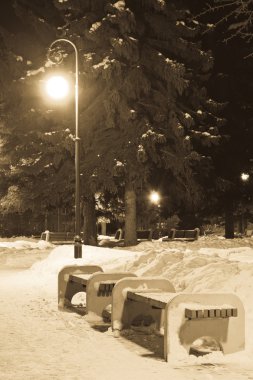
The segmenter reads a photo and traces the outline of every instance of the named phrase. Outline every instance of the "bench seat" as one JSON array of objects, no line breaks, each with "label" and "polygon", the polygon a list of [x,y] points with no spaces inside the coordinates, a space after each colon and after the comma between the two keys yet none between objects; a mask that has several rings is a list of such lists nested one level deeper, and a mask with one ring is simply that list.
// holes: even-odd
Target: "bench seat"
[{"label": "bench seat", "polygon": [[[66,243],[72,243],[74,242],[75,234],[74,232],[55,232],[47,231],[42,233],[39,239],[44,240],[55,244],[59,244],[63,242]],[[81,233],[81,238],[83,234],[84,233]]]},{"label": "bench seat", "polygon": [[[109,280],[105,281],[101,281],[99,282],[99,286],[97,290],[97,296],[108,296],[112,294],[113,287],[115,286],[116,282],[115,280]],[[69,281],[73,283],[79,284],[83,286],[83,291],[86,291],[87,286],[89,281],[93,275],[91,274],[80,274],[78,275],[70,275],[69,277]]]},{"label": "bench seat", "polygon": [[166,292],[162,292],[161,294],[161,290],[157,289],[150,289],[148,290],[144,290],[140,292],[136,292],[130,291],[127,292],[127,299],[133,301],[146,303],[150,305],[155,308],[164,309],[165,309],[166,305],[174,295],[174,293]]},{"label": "bench seat", "polygon": [[[170,293],[162,292],[162,293],[158,290],[154,291],[147,291],[137,292],[127,291],[127,299],[129,300],[146,303],[151,305],[152,307],[161,309],[165,309],[167,304],[175,297],[175,293]],[[237,317],[238,312],[237,308],[230,308],[232,307],[227,308],[223,307],[224,308],[218,308],[214,305],[207,308],[185,308],[185,317],[189,319],[208,318],[222,318]]]},{"label": "bench seat", "polygon": [[194,241],[198,239],[199,235],[200,232],[198,228],[196,228],[192,230],[183,230],[171,229],[167,237],[162,238],[162,241],[172,241],[170,240],[177,241]]},{"label": "bench seat", "polygon": [[112,301],[112,292],[117,281],[125,277],[135,277],[135,274],[128,272],[103,272],[101,267],[95,266],[69,266],[65,267],[59,272],[58,279],[58,304],[59,310],[68,307],[73,308],[72,299],[77,293],[84,292],[86,293],[86,312],[88,315],[87,320],[95,317],[102,319],[102,312]]},{"label": "bench seat", "polygon": [[82,284],[82,285],[86,286],[88,281],[92,274],[82,274],[74,275],[70,274],[69,278],[69,282],[70,281]]},{"label": "bench seat", "polygon": [[[116,232],[114,237],[109,239],[103,239],[99,242],[99,246],[111,248],[119,246],[119,247],[123,247],[125,243],[124,240],[124,232],[122,229],[118,229]],[[151,241],[152,239],[152,230],[150,229],[146,230],[138,230],[136,231],[137,241],[139,243],[143,241]]]},{"label": "bench seat", "polygon": [[112,328],[117,336],[120,330],[130,327],[135,324],[136,320],[144,322],[148,318],[151,324],[159,331],[164,333],[164,357],[167,362],[173,351],[178,352],[183,349],[178,346],[183,346],[186,354],[190,352],[193,343],[198,339],[205,337],[210,337],[214,339],[224,354],[236,352],[244,349],[245,345],[245,316],[243,304],[235,294],[231,293],[176,293],[172,285],[166,279],[146,277],[129,278],[125,278],[117,282],[113,290],[112,305]]}]

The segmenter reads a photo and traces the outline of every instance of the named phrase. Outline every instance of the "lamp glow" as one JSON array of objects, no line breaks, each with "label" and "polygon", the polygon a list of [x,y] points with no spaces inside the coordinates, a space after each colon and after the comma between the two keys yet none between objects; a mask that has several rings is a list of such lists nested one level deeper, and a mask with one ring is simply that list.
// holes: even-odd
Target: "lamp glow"
[{"label": "lamp glow", "polygon": [[150,195],[150,199],[152,203],[157,204],[159,203],[160,197],[159,193],[155,191],[152,191]]},{"label": "lamp glow", "polygon": [[242,181],[246,181],[245,182],[249,180],[249,174],[247,173],[241,173],[241,177]]},{"label": "lamp glow", "polygon": [[66,79],[60,76],[54,76],[49,79],[46,84],[46,90],[49,96],[57,100],[58,99],[62,99],[67,96],[67,95],[69,92],[69,85]]}]

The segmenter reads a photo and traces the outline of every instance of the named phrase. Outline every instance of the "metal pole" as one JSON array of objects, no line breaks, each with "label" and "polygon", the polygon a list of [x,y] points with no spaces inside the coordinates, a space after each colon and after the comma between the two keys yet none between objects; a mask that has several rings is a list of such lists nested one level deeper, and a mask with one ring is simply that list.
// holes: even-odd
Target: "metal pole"
[{"label": "metal pole", "polygon": [[74,49],[75,53],[75,226],[74,249],[74,258],[82,258],[82,246],[80,226],[81,225],[80,220],[81,216],[80,215],[80,149],[79,126],[79,92],[78,81],[79,73],[78,62],[79,60],[78,55],[78,51],[76,45],[71,41],[67,39],[56,39],[50,46],[50,48],[55,44],[59,42],[65,42],[71,44]]}]

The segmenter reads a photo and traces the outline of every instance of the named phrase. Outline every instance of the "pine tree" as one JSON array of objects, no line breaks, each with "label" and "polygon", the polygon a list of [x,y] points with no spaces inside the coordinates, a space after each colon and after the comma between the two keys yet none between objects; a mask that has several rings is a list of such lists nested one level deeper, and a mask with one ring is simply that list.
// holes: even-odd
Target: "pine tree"
[{"label": "pine tree", "polygon": [[227,119],[227,123],[222,132],[227,136],[226,141],[218,151],[215,160],[216,187],[214,186],[215,193],[213,193],[212,211],[220,215],[225,213],[225,237],[234,238],[234,215],[240,216],[242,210],[246,211],[251,207],[250,196],[246,197],[251,186],[251,180],[244,184],[240,177],[242,172],[252,173],[252,152],[251,143],[253,135],[251,125],[253,114],[253,108],[250,95],[252,88],[250,77],[252,70],[252,48],[251,44],[252,32],[252,27],[249,21],[250,19],[252,1],[242,1],[217,0],[209,2],[209,6],[195,2],[195,12],[211,26],[211,33],[205,35],[205,44],[212,48],[215,59],[215,65],[209,87],[212,94],[220,101],[226,101],[226,106],[223,111],[223,115]]},{"label": "pine tree", "polygon": [[213,64],[211,53],[202,50],[198,37],[202,27],[198,22],[193,20],[190,13],[182,2],[179,8],[178,3],[154,0],[144,1],[93,2],[87,1],[80,3],[71,0],[57,5],[65,12],[67,24],[61,31],[76,43],[80,52],[83,90],[81,108],[82,139],[84,146],[84,154],[83,171],[88,174],[87,185],[92,189],[113,189],[120,184],[125,186],[126,244],[133,244],[136,240],[135,202],[138,185],[147,180],[151,167],[163,167],[185,192],[191,202],[197,202],[195,195],[201,193],[194,178],[194,167],[201,166],[201,162],[209,161],[213,144],[220,142],[219,127],[224,121],[217,116],[220,106],[209,98],[204,86]]},{"label": "pine tree", "polygon": [[[69,38],[78,48],[80,59],[80,120],[82,148],[82,165],[84,202],[94,209],[94,195],[96,191],[108,191],[115,192],[124,187],[125,191],[126,235],[126,245],[136,243],[136,194],[140,185],[148,181],[153,168],[162,168],[185,197],[194,206],[201,194],[196,175],[203,163],[208,168],[213,145],[220,142],[219,127],[224,121],[216,115],[220,106],[208,97],[205,87],[213,62],[211,54],[202,50],[198,37],[203,27],[193,19],[184,2],[175,2],[152,0],[121,1],[95,0],[80,0],[58,1],[54,0],[54,6],[59,10],[59,19],[64,19],[65,25],[58,28],[58,36]],[[46,1],[43,8],[37,0],[29,13],[30,25],[40,38],[41,46],[34,54],[34,66],[24,72],[25,80],[19,80],[9,97],[9,105],[16,108],[15,116],[9,119],[8,124],[12,126],[5,147],[17,146],[19,151],[12,154],[15,170],[22,174],[31,172],[35,187],[38,178],[51,179],[52,186],[58,185],[60,193],[63,186],[60,173],[70,173],[65,167],[71,164],[73,152],[70,109],[63,113],[55,111],[50,113],[34,95],[34,83],[53,70],[43,59],[46,43],[50,44],[56,37],[55,28],[51,25]],[[59,45],[55,51],[64,55],[62,67],[71,74],[73,70],[73,53],[68,46]],[[24,11],[26,0],[20,1],[18,9],[23,18],[28,16]],[[54,194],[45,194],[43,189],[41,200],[49,196],[55,204]],[[94,213],[90,212],[93,224],[86,217],[86,226],[94,225]],[[30,65],[30,59],[21,57],[23,66]],[[17,143],[12,137],[13,131],[20,139]],[[17,85],[21,96],[15,97]],[[35,141],[34,146],[28,146],[28,141]],[[63,138],[63,150],[58,138]],[[45,17],[40,21],[42,9]],[[28,49],[32,50],[34,39]],[[34,175],[39,171],[41,177]],[[14,118],[19,114],[19,120]],[[50,175],[46,172],[49,167]]]},{"label": "pine tree", "polygon": [[[5,174],[5,181],[9,186],[2,194],[3,198],[1,204],[2,211],[9,212],[32,210],[34,214],[42,212],[46,209],[61,203],[70,204],[69,179],[66,173],[70,173],[71,182],[75,181],[72,175],[73,157],[72,136],[66,123],[60,128],[49,109],[42,102],[39,90],[38,80],[35,74],[43,72],[42,64],[45,60],[45,52],[48,45],[55,36],[56,30],[54,23],[59,19],[56,9],[50,1],[35,2],[31,5],[24,1],[10,2],[8,10],[10,17],[7,24],[1,19],[0,36],[1,45],[0,49],[2,56],[0,74],[1,92],[1,122],[0,126],[2,155],[6,158],[1,164],[1,168]],[[8,201],[13,198],[13,202]]]}]

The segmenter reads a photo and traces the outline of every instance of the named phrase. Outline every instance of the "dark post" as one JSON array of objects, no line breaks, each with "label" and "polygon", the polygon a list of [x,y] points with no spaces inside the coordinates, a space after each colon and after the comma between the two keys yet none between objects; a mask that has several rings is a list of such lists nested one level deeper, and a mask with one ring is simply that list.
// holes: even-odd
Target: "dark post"
[{"label": "dark post", "polygon": [[74,249],[74,258],[82,258],[82,244],[80,228],[80,149],[79,126],[79,112],[78,108],[79,102],[79,98],[78,79],[79,75],[78,60],[78,51],[76,46],[73,42],[65,38],[61,38],[56,40],[50,45],[49,54],[53,45],[60,42],[65,42],[70,44],[74,48],[75,54],[75,226]]},{"label": "dark post", "polygon": [[75,83],[75,122],[76,126],[75,131],[75,227],[74,250],[74,258],[82,258],[82,246],[80,226],[81,226],[80,219],[81,218],[80,213],[80,149],[79,126],[79,104],[78,81],[79,70],[78,65],[78,52],[76,47],[74,44],[76,62],[75,75],[76,82]]}]

